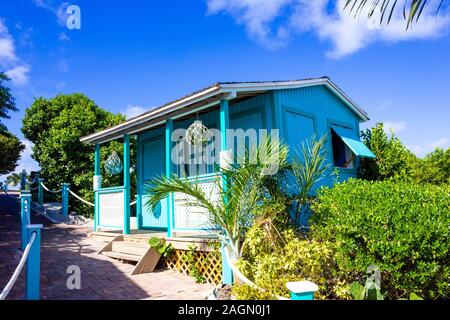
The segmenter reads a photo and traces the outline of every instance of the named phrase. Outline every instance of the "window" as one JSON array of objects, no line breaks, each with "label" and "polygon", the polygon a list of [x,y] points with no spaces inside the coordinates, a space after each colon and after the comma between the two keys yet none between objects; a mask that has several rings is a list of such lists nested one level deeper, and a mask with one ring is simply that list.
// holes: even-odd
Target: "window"
[{"label": "window", "polygon": [[353,160],[355,159],[355,155],[353,153],[344,142],[340,136],[331,128],[332,144],[333,156],[334,166],[340,168],[353,169]]}]

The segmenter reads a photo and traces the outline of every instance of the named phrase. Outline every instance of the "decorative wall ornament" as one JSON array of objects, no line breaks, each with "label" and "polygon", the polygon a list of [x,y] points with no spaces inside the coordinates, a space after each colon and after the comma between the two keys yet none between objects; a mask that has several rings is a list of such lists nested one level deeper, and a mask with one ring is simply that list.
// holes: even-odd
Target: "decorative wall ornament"
[{"label": "decorative wall ornament", "polygon": [[105,169],[108,174],[111,175],[115,175],[120,173],[123,169],[122,161],[115,151],[107,158],[105,165]]},{"label": "decorative wall ornament", "polygon": [[203,125],[202,121],[198,120],[197,120],[190,126],[189,126],[186,132],[186,141],[193,145],[200,146],[206,145],[208,143],[210,139],[210,134],[209,129],[205,126]]}]

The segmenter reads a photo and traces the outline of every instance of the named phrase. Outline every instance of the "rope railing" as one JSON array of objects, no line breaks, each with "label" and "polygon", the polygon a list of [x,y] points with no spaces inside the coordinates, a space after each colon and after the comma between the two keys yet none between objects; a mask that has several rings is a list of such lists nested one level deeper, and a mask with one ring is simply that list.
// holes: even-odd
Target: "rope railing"
[{"label": "rope railing", "polygon": [[94,207],[96,206],[92,203],[86,200],[85,200],[72,191],[73,190],[68,189],[69,193],[82,202],[90,206]]},{"label": "rope railing", "polygon": [[52,190],[45,186],[43,182],[40,182],[41,186],[48,192],[55,194],[57,194],[63,191],[62,190],[62,189],[55,191],[56,190]]},{"label": "rope railing", "polygon": [[12,276],[0,295],[0,300],[5,300],[8,295],[13,287],[25,264],[28,258],[28,256],[34,241],[36,237],[36,232],[33,232],[29,242],[28,242],[27,246],[26,246],[21,259]]}]

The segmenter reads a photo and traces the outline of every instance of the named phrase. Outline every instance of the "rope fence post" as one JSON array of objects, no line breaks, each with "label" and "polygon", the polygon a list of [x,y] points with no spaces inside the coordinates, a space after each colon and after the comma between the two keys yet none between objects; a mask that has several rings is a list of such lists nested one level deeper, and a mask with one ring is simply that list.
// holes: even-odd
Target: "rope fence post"
[{"label": "rope fence post", "polygon": [[301,281],[297,282],[290,282],[286,283],[286,287],[291,291],[291,300],[314,300],[314,293],[319,290],[318,286],[314,283],[309,281]]},{"label": "rope fence post", "polygon": [[21,183],[20,181],[21,187],[21,191],[26,190],[26,183],[27,185],[26,177],[26,173],[24,169],[21,173]]},{"label": "rope fence post", "polygon": [[27,261],[26,268],[26,273],[25,296],[26,300],[40,300],[40,261],[41,239],[41,233],[42,225],[27,225],[27,243],[31,240],[33,234],[35,234],[35,238],[32,244]]},{"label": "rope fence post", "polygon": [[62,183],[62,214],[67,217],[69,212],[69,190],[70,184],[68,183]]},{"label": "rope fence post", "polygon": [[42,185],[45,180],[41,178],[39,178],[38,181],[39,185],[38,186],[38,202],[40,206],[42,206],[44,201],[44,192],[43,185]]},{"label": "rope fence post", "polygon": [[21,250],[24,250],[27,244],[27,231],[26,226],[30,224],[30,211],[31,199],[31,195],[30,193],[26,191],[22,191],[20,198],[21,198],[21,216],[20,214],[21,220]]}]

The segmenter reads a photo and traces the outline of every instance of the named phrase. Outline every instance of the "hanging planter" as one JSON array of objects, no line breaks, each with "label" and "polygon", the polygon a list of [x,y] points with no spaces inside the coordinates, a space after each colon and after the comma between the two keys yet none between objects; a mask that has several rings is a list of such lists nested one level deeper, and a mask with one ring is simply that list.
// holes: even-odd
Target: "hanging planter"
[{"label": "hanging planter", "polygon": [[116,175],[120,173],[123,169],[123,166],[120,158],[115,151],[107,158],[105,165],[105,169],[108,175]]},{"label": "hanging planter", "polygon": [[205,126],[203,125],[202,121],[198,120],[197,120],[187,129],[186,134],[186,139],[190,144],[200,146],[206,145],[209,141],[210,140],[210,136],[209,129]]}]

